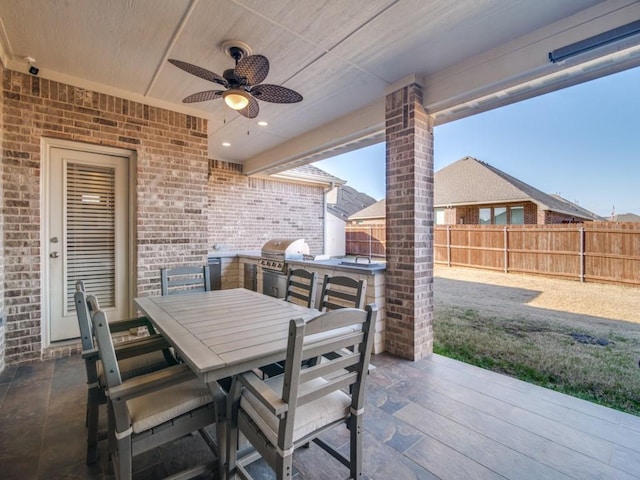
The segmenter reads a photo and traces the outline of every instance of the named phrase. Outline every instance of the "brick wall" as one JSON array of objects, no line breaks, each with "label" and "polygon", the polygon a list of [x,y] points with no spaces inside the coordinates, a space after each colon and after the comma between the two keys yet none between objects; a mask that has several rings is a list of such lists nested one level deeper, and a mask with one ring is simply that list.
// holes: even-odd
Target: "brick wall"
[{"label": "brick wall", "polygon": [[415,360],[431,353],[433,342],[433,180],[433,123],[422,105],[422,87],[412,84],[386,96],[386,183],[387,187],[386,204],[387,256],[388,264],[385,275],[386,301],[386,318],[385,349],[392,354]]},{"label": "brick wall", "polygon": [[322,187],[303,184],[288,183],[259,178],[250,177],[243,175],[241,165],[210,160],[210,177],[208,186],[209,204],[209,227],[208,244],[211,251],[216,246],[220,251],[241,250],[259,251],[262,245],[271,238],[304,238],[309,245],[311,253],[320,254],[324,252],[324,193]]},{"label": "brick wall", "polygon": [[4,69],[2,76],[3,118],[2,175],[5,310],[8,318],[5,327],[5,357],[7,364],[41,357],[40,220],[40,140],[44,136],[136,150],[137,160],[137,183],[134,195],[137,199],[137,267],[140,295],[159,291],[159,266],[177,263],[204,262],[207,251],[207,128],[205,120]]},{"label": "brick wall", "polygon": [[[0,249],[3,253],[0,256],[0,372],[4,371],[5,361],[5,351],[4,324],[5,320],[4,297],[4,257],[3,238],[4,212],[0,211]],[[0,156],[3,149],[3,142],[4,132],[3,115],[4,95],[2,89],[0,89]],[[4,199],[4,186],[0,180],[0,198]],[[4,67],[0,60],[0,79],[3,77]],[[3,171],[2,162],[0,162],[0,179],[3,178]]]},{"label": "brick wall", "polygon": [[538,224],[550,224],[573,223],[582,223],[584,220],[577,219],[573,216],[551,211],[545,210],[538,210]]},{"label": "brick wall", "polygon": [[452,209],[453,213],[454,220],[451,224],[479,224],[479,207],[473,206],[459,206]]},{"label": "brick wall", "polygon": [[528,202],[524,204],[524,224],[534,224],[538,223],[537,220],[538,212],[538,208],[536,204],[532,202]]}]

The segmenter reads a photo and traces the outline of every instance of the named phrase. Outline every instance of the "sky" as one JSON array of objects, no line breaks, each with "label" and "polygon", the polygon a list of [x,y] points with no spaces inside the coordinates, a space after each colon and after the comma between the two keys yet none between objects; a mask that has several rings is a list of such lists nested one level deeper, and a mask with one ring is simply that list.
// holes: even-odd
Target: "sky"
[{"label": "sky", "polygon": [[[609,217],[615,209],[615,214],[630,213],[640,214],[640,68],[635,68],[511,105],[435,127],[434,134],[434,165],[436,171],[466,156],[474,157],[493,166],[546,193],[557,194],[603,217]],[[348,185],[379,200],[385,197],[385,159],[384,142],[315,163],[317,167],[347,181]]]}]

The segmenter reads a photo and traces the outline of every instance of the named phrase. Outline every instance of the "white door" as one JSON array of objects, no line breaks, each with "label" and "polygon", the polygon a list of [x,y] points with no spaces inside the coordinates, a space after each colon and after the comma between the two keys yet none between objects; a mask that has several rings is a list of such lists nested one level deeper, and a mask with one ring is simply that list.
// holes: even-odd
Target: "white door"
[{"label": "white door", "polygon": [[49,337],[52,342],[79,337],[79,332],[74,302],[75,284],[79,279],[84,282],[87,293],[96,295],[102,309],[107,312],[110,320],[126,318],[129,311],[128,259],[129,225],[128,158],[118,156],[51,147],[49,157],[49,210],[50,214],[48,235],[49,309]]}]

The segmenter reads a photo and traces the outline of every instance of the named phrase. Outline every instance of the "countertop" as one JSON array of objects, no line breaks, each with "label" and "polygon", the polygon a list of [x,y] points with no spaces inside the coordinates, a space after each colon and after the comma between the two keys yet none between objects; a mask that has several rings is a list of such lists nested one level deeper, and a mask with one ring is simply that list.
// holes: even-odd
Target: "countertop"
[{"label": "countertop", "polygon": [[288,264],[304,265],[328,268],[347,271],[356,272],[363,274],[376,274],[384,272],[386,268],[386,264],[382,262],[377,262],[373,261],[371,264],[363,263],[358,263],[338,258],[332,258],[327,260],[288,260]]},{"label": "countertop", "polygon": [[[326,268],[354,272],[361,274],[376,274],[384,272],[387,265],[383,262],[378,262],[374,261],[370,264],[363,262],[358,263],[340,258],[329,258],[331,259],[315,260],[291,259],[287,260],[288,264],[306,266],[309,268],[315,267]],[[241,257],[250,258],[254,260],[259,260],[262,254],[258,251],[212,251],[208,253],[208,257],[230,258],[237,257]]]}]

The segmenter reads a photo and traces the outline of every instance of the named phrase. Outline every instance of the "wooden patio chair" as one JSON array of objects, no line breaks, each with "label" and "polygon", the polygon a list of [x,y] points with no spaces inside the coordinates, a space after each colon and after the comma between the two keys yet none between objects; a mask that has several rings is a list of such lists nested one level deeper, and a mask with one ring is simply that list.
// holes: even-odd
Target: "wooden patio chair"
[{"label": "wooden patio chair", "polygon": [[211,287],[210,277],[210,273],[208,265],[202,266],[190,266],[171,268],[161,268],[161,293],[163,296],[167,295],[188,293],[210,291]]},{"label": "wooden patio chair", "polygon": [[[99,417],[99,406],[106,403],[104,369],[102,364],[99,360],[98,352],[94,342],[93,328],[91,322],[91,302],[95,311],[98,307],[97,300],[91,296],[87,297],[83,281],[77,281],[74,298],[81,338],[82,352],[87,378],[87,404],[86,409],[87,449],[86,464],[92,464],[97,460],[98,452],[98,443],[100,436],[98,431]],[[127,331],[132,328],[146,327],[151,335],[129,341],[119,342],[116,348],[116,354],[120,363],[120,369],[124,378],[129,378],[139,374],[148,373],[178,363],[169,350],[169,346],[165,339],[156,333],[146,318],[142,317],[134,319],[111,322],[109,328],[111,333]]]},{"label": "wooden patio chair", "polygon": [[[230,480],[238,474],[245,479],[252,478],[245,467],[258,457],[250,454],[241,459],[237,458],[238,435],[241,431],[258,453],[275,471],[277,480],[292,478],[292,456],[295,449],[313,441],[350,469],[350,478],[360,478],[362,471],[362,442],[365,384],[374,336],[377,307],[373,303],[364,310],[347,308],[325,313],[305,323],[301,318],[290,321],[285,374],[262,381],[251,372],[234,377],[228,403],[229,437],[227,458]],[[318,437],[322,432],[345,422],[350,432],[350,459],[346,458]],[[323,356],[330,352],[336,352],[336,358],[308,368],[302,368],[302,361]],[[354,345],[355,351],[345,349]]]},{"label": "wooden patio chair", "polygon": [[321,292],[319,310],[323,312],[326,312],[342,308],[363,308],[365,298],[366,284],[365,280],[357,280],[350,277],[325,275]]},{"label": "wooden patio chair", "polygon": [[[287,287],[285,296],[285,300],[309,308],[314,308],[316,299],[316,282],[317,276],[316,272],[310,272],[304,269],[289,269],[287,280]],[[279,375],[284,372],[284,362],[277,362],[258,368],[263,378]]]},{"label": "wooden patio chair", "polygon": [[287,280],[287,288],[285,296],[285,301],[298,304],[310,308],[314,308],[316,300],[316,282],[317,276],[316,272],[310,272],[304,269],[289,269]]},{"label": "wooden patio chair", "polygon": [[[93,315],[92,320],[100,358],[104,366],[108,394],[109,452],[118,480],[131,480],[133,457],[191,433],[197,430],[217,457],[216,441],[203,429],[216,422],[216,412],[225,407],[225,396],[221,389],[210,391],[201,380],[196,377],[187,365],[183,364],[169,367],[152,373],[123,380],[105,312],[98,309]],[[193,467],[173,478],[189,478],[214,470],[214,461]],[[218,436],[225,433],[218,431]]]}]

